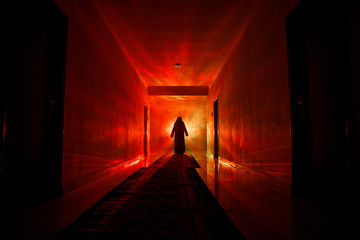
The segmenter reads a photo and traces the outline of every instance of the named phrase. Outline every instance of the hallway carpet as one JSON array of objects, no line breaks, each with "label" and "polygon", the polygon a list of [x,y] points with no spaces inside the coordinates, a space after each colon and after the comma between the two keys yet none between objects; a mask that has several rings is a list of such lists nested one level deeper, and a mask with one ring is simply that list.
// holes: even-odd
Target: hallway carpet
[{"label": "hallway carpet", "polygon": [[244,239],[240,233],[235,227],[201,179],[195,169],[199,166],[193,158],[184,154],[164,155],[148,168],[141,168],[107,194],[66,228],[58,233],[55,239],[174,239]]}]

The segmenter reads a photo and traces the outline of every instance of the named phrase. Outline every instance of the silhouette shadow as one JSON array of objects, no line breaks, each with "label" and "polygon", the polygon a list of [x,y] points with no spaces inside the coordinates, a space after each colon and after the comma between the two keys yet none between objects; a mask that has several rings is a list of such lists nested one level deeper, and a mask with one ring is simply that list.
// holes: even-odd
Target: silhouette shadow
[{"label": "silhouette shadow", "polygon": [[175,122],[170,136],[172,138],[173,138],[175,134],[174,145],[174,151],[176,154],[180,154],[185,153],[185,138],[184,133],[187,137],[188,135],[188,133],[184,122],[183,122],[181,117],[179,116]]}]

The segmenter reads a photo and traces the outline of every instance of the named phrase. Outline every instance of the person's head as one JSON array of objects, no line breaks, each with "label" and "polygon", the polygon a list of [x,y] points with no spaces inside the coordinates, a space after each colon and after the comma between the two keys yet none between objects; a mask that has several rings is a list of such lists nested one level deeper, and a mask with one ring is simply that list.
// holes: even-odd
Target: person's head
[{"label": "person's head", "polygon": [[179,116],[176,121],[182,121],[182,118]]}]

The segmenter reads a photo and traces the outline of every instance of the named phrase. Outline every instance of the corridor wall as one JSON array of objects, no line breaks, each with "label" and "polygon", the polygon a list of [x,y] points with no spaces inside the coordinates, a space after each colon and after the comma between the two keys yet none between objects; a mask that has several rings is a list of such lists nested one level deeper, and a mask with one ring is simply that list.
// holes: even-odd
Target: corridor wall
[{"label": "corridor wall", "polygon": [[290,163],[290,133],[289,100],[285,30],[284,19],[296,1],[288,1],[287,3],[277,4],[263,2],[257,9],[234,50],[223,67],[217,78],[210,88],[208,105],[209,111],[209,125],[208,130],[209,142],[208,150],[213,153],[213,102],[218,96],[219,102],[219,142],[220,146],[219,155],[237,163],[247,163],[258,164],[275,162]]},{"label": "corridor wall", "polygon": [[112,29],[111,25],[102,12],[101,8],[92,1],[67,1],[57,0],[56,2],[69,18],[68,33],[68,45],[65,90],[64,129],[63,162],[63,172],[62,176],[64,191],[70,190],[95,179],[101,176],[103,171],[117,164],[143,154],[144,125],[143,118],[144,105],[147,100],[147,94],[144,85],[138,77],[136,72],[126,57]]},{"label": "corridor wall", "polygon": [[[234,223],[246,238],[278,238],[289,239],[293,238],[292,231],[283,231],[292,228],[291,221],[283,221],[292,218],[291,205],[288,200],[291,196],[291,179],[292,173],[291,150],[290,114],[288,80],[285,26],[284,19],[298,1],[278,1],[277,5],[263,0],[254,13],[233,51],[225,63],[216,79],[210,88],[208,102],[208,156],[199,162],[202,169],[198,171],[202,178],[224,209],[230,209],[228,215]],[[214,102],[218,98],[219,158],[214,158]]]}]

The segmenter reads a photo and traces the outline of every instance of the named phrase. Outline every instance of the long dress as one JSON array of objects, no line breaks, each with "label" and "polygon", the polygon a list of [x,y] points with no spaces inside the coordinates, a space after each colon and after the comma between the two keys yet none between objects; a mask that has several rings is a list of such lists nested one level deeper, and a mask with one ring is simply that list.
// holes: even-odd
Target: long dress
[{"label": "long dress", "polygon": [[179,120],[177,120],[174,124],[174,126],[171,133],[171,137],[173,137],[175,132],[174,149],[175,153],[180,154],[184,153],[185,151],[185,145],[184,132],[188,137],[188,133],[187,130],[183,121]]}]

